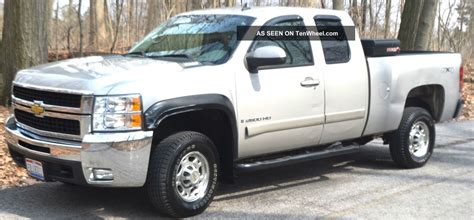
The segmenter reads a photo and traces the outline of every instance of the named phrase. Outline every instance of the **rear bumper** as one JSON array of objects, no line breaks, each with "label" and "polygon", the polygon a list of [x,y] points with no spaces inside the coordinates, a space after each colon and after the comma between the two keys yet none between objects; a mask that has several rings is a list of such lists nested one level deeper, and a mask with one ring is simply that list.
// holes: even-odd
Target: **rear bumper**
[{"label": "rear bumper", "polygon": [[463,110],[464,105],[464,101],[461,99],[459,99],[457,103],[455,111],[453,117],[454,119],[458,118],[461,114]]},{"label": "rear bumper", "polygon": [[[146,180],[153,133],[152,131],[143,131],[120,133],[108,133],[88,134],[84,136],[82,142],[66,141],[51,139],[39,136],[17,127],[13,116],[6,120],[5,127],[6,131],[5,136],[11,154],[15,162],[21,166],[25,167],[25,158],[29,158],[42,162],[46,181],[60,181],[83,185],[90,185],[108,187],[139,187],[143,186]],[[93,169],[104,169],[112,171],[113,176],[113,180],[97,180],[92,173]]]}]

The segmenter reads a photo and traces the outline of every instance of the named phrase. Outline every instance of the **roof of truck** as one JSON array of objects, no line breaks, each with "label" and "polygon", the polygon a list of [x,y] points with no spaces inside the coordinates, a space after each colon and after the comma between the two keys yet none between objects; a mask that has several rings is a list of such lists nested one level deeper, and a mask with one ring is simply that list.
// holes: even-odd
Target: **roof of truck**
[{"label": "roof of truck", "polygon": [[276,7],[253,7],[243,10],[239,7],[227,8],[212,9],[200,10],[192,11],[181,14],[182,15],[197,14],[222,14],[241,15],[254,17],[259,18],[275,17],[285,15],[291,15],[295,14],[303,16],[307,15],[312,16],[320,14],[330,15],[343,16],[348,15],[343,11],[339,11],[324,9],[309,8],[293,7],[280,7],[274,6]]}]

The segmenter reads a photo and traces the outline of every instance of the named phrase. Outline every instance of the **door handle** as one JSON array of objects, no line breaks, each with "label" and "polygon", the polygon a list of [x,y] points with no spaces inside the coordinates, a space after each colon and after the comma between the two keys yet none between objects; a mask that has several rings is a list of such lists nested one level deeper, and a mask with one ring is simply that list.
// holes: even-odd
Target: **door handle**
[{"label": "door handle", "polygon": [[306,87],[318,86],[320,83],[320,81],[318,80],[316,80],[310,77],[307,77],[305,80],[300,83],[301,86]]}]

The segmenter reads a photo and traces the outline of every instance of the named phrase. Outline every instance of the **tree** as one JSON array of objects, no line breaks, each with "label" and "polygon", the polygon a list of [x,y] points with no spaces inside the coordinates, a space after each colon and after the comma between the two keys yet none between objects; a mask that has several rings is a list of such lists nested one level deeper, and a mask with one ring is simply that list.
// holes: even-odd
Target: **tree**
[{"label": "tree", "polygon": [[416,34],[418,27],[419,18],[423,7],[423,0],[409,0],[405,2],[401,18],[401,22],[399,30],[398,37],[401,43],[400,46],[402,50],[413,50],[414,48],[416,38]]},{"label": "tree", "polygon": [[333,9],[336,10],[344,10],[344,0],[333,0]]},{"label": "tree", "polygon": [[359,22],[358,19],[359,17],[358,4],[357,0],[352,0],[350,10],[350,14],[355,25],[355,26],[359,26]]},{"label": "tree", "polygon": [[473,59],[474,59],[474,2],[473,4],[472,1],[469,4],[470,10],[469,21],[470,19],[468,30],[468,36],[471,41],[471,50],[470,52],[471,54],[470,58]]},{"label": "tree", "polygon": [[115,48],[119,33],[120,29],[120,23],[122,15],[123,10],[124,0],[116,0],[115,21],[115,32],[113,36],[113,40],[112,45],[110,49],[110,53],[114,53],[113,52]]},{"label": "tree", "polygon": [[[3,22],[4,18],[3,13],[3,3],[0,3],[0,33],[3,29]],[[0,35],[0,43],[1,41],[1,33]]]},{"label": "tree", "polygon": [[82,57],[83,55],[83,26],[81,10],[82,6],[82,0],[79,0],[77,14],[79,30],[79,57]]},{"label": "tree", "polygon": [[419,16],[418,27],[416,33],[416,35],[414,47],[415,50],[427,50],[429,45],[430,37],[432,36],[433,32],[434,21],[436,17],[437,8],[438,2],[438,0],[424,0],[422,11],[421,15]]},{"label": "tree", "polygon": [[89,12],[90,10],[89,21],[89,44],[91,49],[95,51],[100,51],[105,45],[109,41],[111,30],[110,18],[109,17],[107,3],[105,0],[90,0],[90,7]]},{"label": "tree", "polygon": [[22,1],[16,0],[4,0],[4,27],[2,35],[3,41],[0,52],[0,71],[3,81],[0,104],[5,105],[10,98],[11,83],[17,71],[36,65],[47,62],[48,52],[48,25],[51,15],[52,1],[48,0]]},{"label": "tree", "polygon": [[134,30],[135,25],[135,19],[136,13],[135,15],[136,7],[135,0],[129,0],[128,7],[128,13],[127,30],[127,34],[128,42],[134,42],[135,40],[132,36],[134,32],[135,32],[138,30]]},{"label": "tree", "polygon": [[367,22],[367,0],[362,0],[361,4],[362,12],[361,26],[361,30],[362,34],[364,33],[366,28]]},{"label": "tree", "polygon": [[384,23],[384,38],[388,38],[389,32],[390,34],[390,26],[391,8],[391,0],[386,0],[385,20]]},{"label": "tree", "polygon": [[145,29],[147,33],[154,29],[158,24],[160,20],[158,16],[158,10],[159,6],[158,4],[158,0],[148,0],[147,3],[147,16],[146,27]]},{"label": "tree", "polygon": [[225,0],[225,6],[228,7],[234,7],[235,5],[235,0]]},{"label": "tree", "polygon": [[[59,26],[59,1],[57,1],[56,4],[56,8],[54,14],[55,12],[54,25],[57,30]],[[57,61],[59,57],[59,45],[58,34],[56,34],[54,35],[55,47],[55,60]]]}]

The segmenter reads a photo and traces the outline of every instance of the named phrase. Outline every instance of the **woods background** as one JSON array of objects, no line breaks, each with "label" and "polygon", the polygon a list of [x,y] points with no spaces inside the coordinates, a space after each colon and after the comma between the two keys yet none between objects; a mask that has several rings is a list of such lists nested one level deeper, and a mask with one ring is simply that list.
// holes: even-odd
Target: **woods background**
[{"label": "woods background", "polygon": [[[467,71],[471,69],[474,40],[474,29],[472,20],[474,15],[474,1],[470,0],[58,0],[0,0],[0,28],[2,32],[0,39],[0,105],[8,105],[12,80],[16,72],[21,69],[47,62],[96,54],[124,53],[147,33],[172,16],[183,12],[201,9],[227,7],[240,7],[244,2],[251,6],[290,6],[334,9],[347,11],[353,19],[362,38],[400,38],[402,50],[425,50],[458,52],[462,54]],[[473,76],[466,74],[467,83],[473,82]]]},{"label": "woods background", "polygon": [[[237,0],[107,0],[0,0],[0,30],[11,28],[4,17],[16,18],[18,24],[29,22],[41,27],[47,32],[47,46],[50,61],[67,57],[75,57],[92,53],[119,53],[123,52],[162,22],[174,15],[187,11],[210,8],[241,6],[243,1]],[[404,49],[425,49],[461,52],[467,58],[472,52],[472,33],[473,1],[465,0],[253,0],[243,0],[251,6],[289,6],[323,8],[332,8],[350,13],[362,37],[373,38],[399,38],[403,45]],[[414,44],[418,37],[418,45]],[[4,33],[0,39],[5,38]]]},{"label": "woods background", "polygon": [[474,117],[472,82],[474,78],[471,73],[474,50],[474,26],[472,21],[474,16],[474,0],[469,0],[0,0],[0,29],[3,33],[0,37],[0,105],[9,105],[11,82],[18,70],[43,63],[64,59],[97,54],[125,53],[129,48],[162,22],[175,15],[187,11],[210,8],[239,7],[244,4],[251,6],[279,6],[324,8],[347,11],[351,16],[362,38],[398,38],[401,42],[402,50],[418,50],[449,51],[461,53],[466,65],[466,73],[467,90],[464,94],[467,104],[466,113],[468,117]]}]

